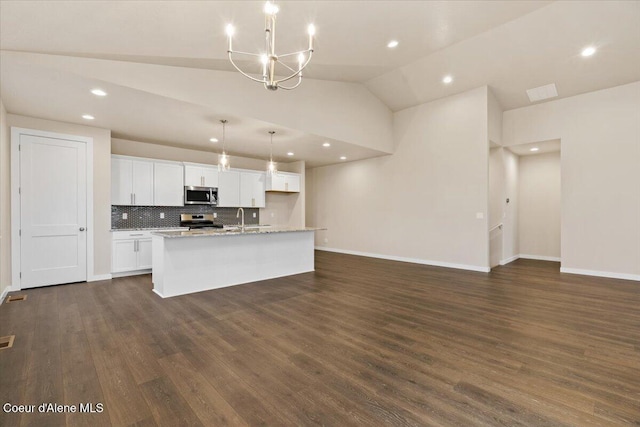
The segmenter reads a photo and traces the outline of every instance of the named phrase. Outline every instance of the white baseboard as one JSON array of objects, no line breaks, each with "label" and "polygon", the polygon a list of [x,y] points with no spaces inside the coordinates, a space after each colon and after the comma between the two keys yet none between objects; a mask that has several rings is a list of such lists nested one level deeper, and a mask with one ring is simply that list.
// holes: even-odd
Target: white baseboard
[{"label": "white baseboard", "polygon": [[92,282],[97,281],[108,280],[112,279],[112,274],[99,274],[101,275],[96,275],[90,276],[87,280],[87,282]]},{"label": "white baseboard", "polygon": [[590,270],[580,269],[561,267],[560,272],[563,273],[583,275],[610,278],[629,280],[640,281],[640,275],[629,274],[625,273],[607,272]]},{"label": "white baseboard", "polygon": [[539,255],[521,254],[519,254],[518,257],[524,259],[538,260],[545,261],[549,261],[560,262],[561,258],[559,257],[555,257]]},{"label": "white baseboard", "polygon": [[0,306],[3,302],[4,303],[6,297],[9,291],[10,293],[11,289],[11,286],[7,286],[2,292],[0,295]]},{"label": "white baseboard", "polygon": [[487,273],[491,269],[488,267],[484,267],[452,263],[437,261],[414,258],[402,257],[365,252],[333,248],[321,246],[316,246],[315,249],[318,250],[367,257],[390,260],[396,261],[413,263],[434,266],[467,270]]},{"label": "white baseboard", "polygon": [[152,269],[146,269],[144,270],[129,271],[125,272],[113,273],[111,274],[112,278],[117,278],[131,276],[148,274],[152,273]]},{"label": "white baseboard", "polygon": [[515,255],[513,256],[500,261],[500,265],[505,265],[510,263],[520,258],[520,255]]}]

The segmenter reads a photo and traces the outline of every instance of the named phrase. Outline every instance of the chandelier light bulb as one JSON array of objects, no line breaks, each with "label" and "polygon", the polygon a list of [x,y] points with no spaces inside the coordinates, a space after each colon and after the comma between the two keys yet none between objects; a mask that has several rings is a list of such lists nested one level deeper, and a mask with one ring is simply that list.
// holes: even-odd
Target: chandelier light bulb
[{"label": "chandelier light bulb", "polygon": [[314,36],[316,32],[316,28],[315,28],[314,24],[310,24],[307,29],[308,33],[310,36]]},{"label": "chandelier light bulb", "polygon": [[304,64],[306,58],[305,57],[303,53],[300,53],[298,56],[298,62],[300,65]]},{"label": "chandelier light bulb", "polygon": [[225,31],[227,35],[229,38],[233,37],[235,33],[235,29],[233,25],[232,24],[228,24],[225,29]]},{"label": "chandelier light bulb", "polygon": [[276,5],[270,2],[266,2],[265,6],[264,7],[264,13],[268,15],[274,15],[278,13],[279,9],[280,8]]}]

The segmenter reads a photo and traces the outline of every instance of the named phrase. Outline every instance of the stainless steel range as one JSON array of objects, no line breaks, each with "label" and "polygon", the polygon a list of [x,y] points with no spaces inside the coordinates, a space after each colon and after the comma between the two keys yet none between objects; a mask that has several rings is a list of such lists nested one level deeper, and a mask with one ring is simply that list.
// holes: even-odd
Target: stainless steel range
[{"label": "stainless steel range", "polygon": [[180,227],[189,227],[190,231],[192,229],[223,228],[223,224],[219,223],[215,223],[213,214],[180,214]]}]

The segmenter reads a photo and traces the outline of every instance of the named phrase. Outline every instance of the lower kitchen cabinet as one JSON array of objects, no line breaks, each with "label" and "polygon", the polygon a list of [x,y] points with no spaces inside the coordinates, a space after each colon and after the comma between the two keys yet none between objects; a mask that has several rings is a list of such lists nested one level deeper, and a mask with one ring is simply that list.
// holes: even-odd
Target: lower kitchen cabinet
[{"label": "lower kitchen cabinet", "polygon": [[152,268],[152,242],[151,233],[164,230],[155,230],[117,231],[112,232],[112,273],[122,273],[118,275],[146,273]]}]

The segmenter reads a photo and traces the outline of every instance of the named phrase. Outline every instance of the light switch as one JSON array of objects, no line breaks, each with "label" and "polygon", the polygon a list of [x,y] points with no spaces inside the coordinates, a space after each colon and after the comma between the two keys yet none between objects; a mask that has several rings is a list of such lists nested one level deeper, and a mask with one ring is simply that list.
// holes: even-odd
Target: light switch
[{"label": "light switch", "polygon": [[256,214],[255,211],[253,214],[253,218],[256,218]]},{"label": "light switch", "polygon": [[476,219],[483,219],[484,217],[484,216],[483,212],[477,212],[476,215]]},{"label": "light switch", "polygon": [[164,219],[165,217],[165,216],[164,212],[161,212],[160,215],[160,219]]},{"label": "light switch", "polygon": [[214,219],[217,218],[217,212],[214,212],[213,215]]},{"label": "light switch", "polygon": [[128,214],[126,213],[122,213],[122,219],[125,220],[128,218]]}]

